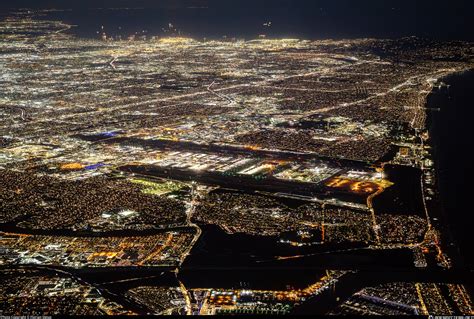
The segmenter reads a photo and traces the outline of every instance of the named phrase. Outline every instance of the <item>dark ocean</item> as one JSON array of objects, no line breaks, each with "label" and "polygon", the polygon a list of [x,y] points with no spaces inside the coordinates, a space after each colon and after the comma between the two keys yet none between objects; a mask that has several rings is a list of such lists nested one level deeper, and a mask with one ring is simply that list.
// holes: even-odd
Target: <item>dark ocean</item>
[{"label": "dark ocean", "polygon": [[372,0],[225,0],[90,0],[73,1],[51,0],[1,0],[0,5],[0,12],[6,12],[20,8],[48,8],[72,10],[53,14],[69,23],[78,25],[75,31],[80,35],[88,37],[95,36],[97,31],[104,29],[110,35],[123,35],[136,34],[160,35],[170,24],[184,35],[200,38],[219,38],[223,36],[250,39],[262,34],[272,37],[286,37],[312,39],[362,38],[366,37],[383,38],[397,38],[409,36],[415,36],[446,40],[474,40],[474,17],[474,2],[465,0],[440,1],[436,0],[397,1],[393,0],[376,1]]},{"label": "dark ocean", "polygon": [[436,166],[438,173],[438,179],[443,218],[456,244],[462,260],[466,264],[467,268],[472,269],[474,260],[471,249],[472,239],[471,235],[472,219],[474,208],[472,198],[472,184],[474,178],[473,121],[474,113],[474,70],[456,74],[442,80],[450,86],[439,90],[435,90],[428,100],[429,108],[441,108],[440,112],[430,113],[430,129],[434,151]]}]

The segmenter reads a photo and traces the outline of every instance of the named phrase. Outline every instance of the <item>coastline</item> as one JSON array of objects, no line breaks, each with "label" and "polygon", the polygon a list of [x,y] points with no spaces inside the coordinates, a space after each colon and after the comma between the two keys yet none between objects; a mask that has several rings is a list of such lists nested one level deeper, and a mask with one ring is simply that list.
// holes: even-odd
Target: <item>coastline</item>
[{"label": "coastline", "polygon": [[[469,134],[464,133],[469,131],[469,120],[474,113],[469,104],[474,98],[474,68],[450,74],[437,82],[441,85],[434,88],[427,98],[426,104],[427,108],[427,123],[426,127],[429,133],[430,157],[434,161],[435,183],[435,195],[429,206],[430,212],[436,223],[436,227],[442,230],[443,247],[453,262],[453,266],[457,268],[467,268],[472,270],[473,260],[469,248],[469,218],[466,216],[469,210],[469,187],[468,182],[473,173],[468,167],[473,165],[469,152]],[[462,146],[467,146],[466,150],[460,150]],[[439,108],[441,111],[432,111]]]}]

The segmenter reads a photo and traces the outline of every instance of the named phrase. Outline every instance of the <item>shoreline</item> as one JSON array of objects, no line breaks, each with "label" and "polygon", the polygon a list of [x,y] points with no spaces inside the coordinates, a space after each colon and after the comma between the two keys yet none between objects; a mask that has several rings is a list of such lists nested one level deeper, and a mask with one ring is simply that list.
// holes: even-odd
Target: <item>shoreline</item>
[{"label": "shoreline", "polygon": [[[462,224],[467,223],[467,218],[458,210],[453,208],[459,204],[450,189],[454,175],[446,174],[446,169],[454,166],[450,165],[457,161],[457,156],[464,156],[468,154],[452,154],[445,150],[453,146],[448,144],[448,140],[454,136],[464,136],[453,132],[458,127],[453,127],[448,131],[453,115],[463,117],[462,113],[469,112],[463,100],[459,101],[453,99],[451,91],[455,90],[457,85],[467,85],[474,80],[474,68],[452,73],[439,79],[437,83],[444,83],[446,86],[435,87],[427,97],[426,102],[427,117],[426,122],[426,129],[429,134],[428,144],[431,148],[428,158],[434,162],[434,188],[435,194],[429,205],[429,210],[436,227],[441,230],[442,245],[456,268],[465,268],[472,269],[472,262],[468,249],[465,234],[460,234],[459,229]],[[467,183],[468,179],[461,173],[456,177],[458,183]],[[439,112],[432,111],[440,108]],[[454,187],[457,193],[459,190]]]}]

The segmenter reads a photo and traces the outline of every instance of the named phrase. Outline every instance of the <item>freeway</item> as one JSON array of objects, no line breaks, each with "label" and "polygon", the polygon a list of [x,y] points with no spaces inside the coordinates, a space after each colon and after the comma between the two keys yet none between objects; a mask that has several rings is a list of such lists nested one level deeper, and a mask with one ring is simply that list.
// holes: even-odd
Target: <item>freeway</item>
[{"label": "freeway", "polygon": [[191,198],[190,202],[186,211],[186,223],[187,227],[193,228],[196,232],[194,237],[188,248],[187,252],[183,253],[180,261],[180,265],[182,265],[196,243],[199,239],[202,233],[202,231],[200,227],[192,221],[192,216],[194,215],[196,207],[199,203],[198,200],[197,189],[196,191],[197,186],[195,182],[192,182],[191,194]]}]

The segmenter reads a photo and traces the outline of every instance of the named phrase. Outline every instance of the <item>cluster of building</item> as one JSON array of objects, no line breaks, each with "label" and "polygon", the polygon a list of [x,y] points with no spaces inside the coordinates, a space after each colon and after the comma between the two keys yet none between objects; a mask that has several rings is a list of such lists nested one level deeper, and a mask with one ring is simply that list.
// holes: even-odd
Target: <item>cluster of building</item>
[{"label": "cluster of building", "polygon": [[133,300],[149,309],[150,313],[156,315],[185,315],[186,303],[183,293],[179,287],[144,286],[133,288],[127,291],[126,295]]},{"label": "cluster of building", "polygon": [[318,183],[327,179],[335,175],[342,170],[339,168],[330,167],[326,164],[316,163],[313,165],[309,165],[305,163],[291,163],[289,168],[282,170],[273,176],[280,179],[289,180],[294,180],[303,182]]},{"label": "cluster of building", "polygon": [[339,315],[403,315],[428,315],[437,314],[452,315],[456,313],[472,313],[472,306],[469,295],[463,285],[449,284],[396,282],[375,287],[368,287],[358,292],[338,307],[332,314]]},{"label": "cluster of building", "polygon": [[[346,243],[351,242],[369,244],[375,244],[373,224],[372,218],[368,211],[343,208],[331,205],[322,205],[315,203],[303,203],[296,207],[291,207],[283,200],[273,197],[230,192],[216,191],[202,199],[193,216],[193,220],[201,224],[216,224],[230,234],[241,233],[263,236],[281,236],[287,232],[296,233],[288,238],[281,237],[281,242],[299,246],[305,245],[298,234],[311,233],[311,241],[319,244],[328,243]],[[426,220],[418,216],[404,216],[384,214],[379,214],[376,218],[383,245],[415,246],[424,242],[424,236],[427,230]]]},{"label": "cluster of building", "polygon": [[189,252],[194,233],[190,230],[164,232],[156,235],[129,237],[72,237],[16,234],[0,232],[0,241],[2,245],[0,260],[2,265],[17,264],[50,265],[76,268],[99,267],[163,266],[180,266],[182,256]]},{"label": "cluster of building", "polygon": [[145,164],[152,164],[157,166],[177,169],[181,169],[197,171],[204,171],[226,173],[232,173],[252,175],[265,170],[267,166],[257,159],[241,157],[227,156],[224,154],[215,154],[174,151],[160,154],[153,160],[145,160]]},{"label": "cluster of building", "polygon": [[193,218],[198,223],[218,225],[229,233],[243,233],[268,236],[281,234],[283,232],[295,230],[304,227],[293,210],[288,207],[269,197],[236,193],[218,193],[211,193],[208,197],[203,200],[197,208]]},{"label": "cluster of building", "polygon": [[226,314],[239,315],[251,314],[256,315],[288,315],[293,308],[298,305],[311,298],[317,298],[317,296],[337,283],[339,279],[347,273],[347,271],[328,271],[326,276],[323,277],[315,283],[303,289],[276,290],[234,289],[217,289],[201,290],[197,289],[192,291],[194,296],[200,296],[194,298],[197,302],[192,305],[193,313],[201,315],[222,315]]},{"label": "cluster of building", "polygon": [[469,293],[464,285],[450,284],[426,283],[417,283],[415,284],[420,301],[420,306],[422,314],[436,314],[441,313],[451,315],[462,313],[473,313],[473,308],[471,298]]},{"label": "cluster of building", "polygon": [[[296,162],[289,160],[276,159],[274,160],[255,157],[231,155],[223,153],[209,153],[178,151],[171,152],[154,152],[152,156],[148,155],[141,163],[155,165],[161,167],[173,169],[183,170],[215,172],[225,174],[255,176],[271,176],[278,179],[311,183],[317,184],[342,171],[340,168],[330,166],[330,164],[319,161],[310,162]],[[370,175],[371,171],[360,172],[363,174]]]},{"label": "cluster of building", "polygon": [[175,199],[145,194],[142,186],[123,180],[112,179],[101,176],[72,182],[67,180],[51,177],[47,175],[38,175],[28,172],[19,172],[8,170],[0,170],[0,209],[2,222],[12,222],[21,217],[22,221],[18,224],[22,227],[47,230],[62,229],[72,229],[83,223],[114,211],[128,210],[137,212],[135,223],[146,227],[151,226],[161,228],[184,223],[185,217],[185,204]]},{"label": "cluster of building", "polygon": [[58,316],[66,314],[71,314],[87,316],[108,315],[130,315],[135,314],[119,304],[102,296],[98,290],[91,286],[68,277],[60,277],[52,275],[44,275],[34,271],[11,273],[3,270],[2,275],[9,279],[4,281],[0,288],[0,300],[2,307],[0,310],[0,315],[5,316]]},{"label": "cluster of building", "polygon": [[72,229],[75,231],[104,232],[116,231],[131,230],[143,230],[152,229],[156,228],[152,225],[143,224],[139,222],[139,218],[140,213],[132,210],[115,210],[103,213],[98,217],[75,224]]},{"label": "cluster of building", "polygon": [[[131,135],[145,132],[151,136],[168,135],[165,128],[182,128],[172,134],[174,138],[202,142],[243,143],[267,148],[314,152],[322,155],[372,161],[383,156],[394,137],[390,134],[392,126],[402,123],[421,129],[424,123],[424,98],[436,79],[449,72],[467,67],[465,61],[429,61],[426,56],[444,54],[469,57],[469,48],[460,44],[455,48],[449,45],[434,45],[419,40],[416,51],[396,53],[382,61],[376,53],[381,43],[365,39],[351,41],[349,50],[343,42],[283,40],[202,42],[187,39],[113,42],[78,39],[56,33],[48,44],[39,48],[20,40],[29,34],[34,39],[36,29],[51,27],[55,32],[61,24],[53,21],[37,20],[24,14],[2,22],[0,32],[7,29],[11,41],[4,43],[6,51],[1,60],[8,89],[4,89],[5,103],[18,105],[5,110],[5,135],[19,137],[67,136],[71,132],[80,133],[90,131],[106,132],[124,130]],[[412,54],[417,63],[398,63],[396,55]],[[24,52],[45,52],[51,55],[26,56]],[[315,115],[323,116],[322,123],[311,121]],[[16,32],[16,25],[21,25],[25,32]],[[393,42],[385,45],[385,49],[399,44]],[[420,60],[420,52],[425,52],[425,58]],[[283,125],[293,123],[291,130]],[[61,56],[65,49],[68,57]],[[20,66],[16,60],[24,60]],[[212,63],[212,70],[206,67]]]}]

